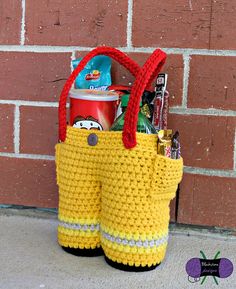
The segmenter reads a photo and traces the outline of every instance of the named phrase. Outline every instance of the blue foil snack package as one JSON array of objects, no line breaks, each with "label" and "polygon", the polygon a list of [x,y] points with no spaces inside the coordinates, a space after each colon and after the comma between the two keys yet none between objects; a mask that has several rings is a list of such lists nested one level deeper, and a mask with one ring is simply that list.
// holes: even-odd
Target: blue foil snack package
[{"label": "blue foil snack package", "polygon": [[[75,88],[78,89],[84,89],[103,90],[107,90],[108,86],[112,85],[111,84],[111,58],[107,56],[100,55],[94,57],[87,63],[85,67],[80,73],[77,77],[75,81]],[[82,59],[83,58],[79,58],[77,59],[72,61],[73,68],[75,69],[78,65]]]}]

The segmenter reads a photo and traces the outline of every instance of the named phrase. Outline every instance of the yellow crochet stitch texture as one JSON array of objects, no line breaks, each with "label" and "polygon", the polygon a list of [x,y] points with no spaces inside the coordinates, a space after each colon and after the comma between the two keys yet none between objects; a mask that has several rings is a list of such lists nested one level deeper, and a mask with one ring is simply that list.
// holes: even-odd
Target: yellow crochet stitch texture
[{"label": "yellow crochet stitch texture", "polygon": [[[59,215],[58,238],[60,244],[67,247],[78,248],[94,248],[102,246],[105,254],[111,260],[132,266],[150,266],[161,262],[164,258],[168,239],[169,209],[170,200],[175,197],[177,186],[182,177],[183,159],[175,160],[157,155],[157,136],[137,133],[137,144],[135,148],[129,150],[124,147],[122,140],[122,132],[88,131],[67,126],[67,136],[65,142],[56,145],[57,180],[59,187]],[[98,143],[94,146],[88,145],[88,136],[94,132],[98,137]]]}]

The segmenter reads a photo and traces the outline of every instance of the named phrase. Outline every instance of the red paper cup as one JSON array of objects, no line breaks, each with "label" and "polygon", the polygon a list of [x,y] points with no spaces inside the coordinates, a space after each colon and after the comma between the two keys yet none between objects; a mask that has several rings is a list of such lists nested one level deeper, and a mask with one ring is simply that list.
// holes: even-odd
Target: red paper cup
[{"label": "red paper cup", "polygon": [[109,130],[114,121],[116,115],[117,105],[119,97],[118,93],[106,91],[100,91],[84,89],[71,89],[69,94],[70,100],[70,125],[77,128],[86,129]]}]

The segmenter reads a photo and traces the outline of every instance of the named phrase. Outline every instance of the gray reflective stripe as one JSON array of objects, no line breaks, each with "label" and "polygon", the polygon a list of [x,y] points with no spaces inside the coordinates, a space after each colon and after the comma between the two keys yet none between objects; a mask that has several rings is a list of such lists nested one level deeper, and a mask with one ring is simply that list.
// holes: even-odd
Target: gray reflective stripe
[{"label": "gray reflective stripe", "polygon": [[134,239],[130,239],[130,240],[124,238],[116,237],[106,232],[101,230],[99,224],[76,224],[60,221],[59,222],[59,226],[69,229],[76,230],[85,231],[83,232],[90,231],[100,231],[102,237],[110,241],[119,245],[126,245],[132,247],[136,246],[137,247],[145,247],[143,248],[152,247],[157,247],[167,242],[168,240],[168,234],[160,238],[156,239],[148,240],[143,240],[145,241],[139,240],[135,241]]},{"label": "gray reflective stripe", "polygon": [[135,247],[133,246],[140,247],[145,247],[143,248],[152,247],[157,247],[167,242],[168,240],[168,234],[160,238],[151,240],[147,240],[141,241],[143,240],[138,240],[136,241],[132,239],[130,240],[124,238],[116,237],[103,231],[102,232],[102,236],[106,239],[114,243],[116,243],[122,245],[127,245],[131,247]]},{"label": "gray reflective stripe", "polygon": [[100,224],[80,224],[76,223],[78,224],[69,223],[61,221],[59,221],[59,226],[69,229],[75,230],[88,231],[99,231],[100,226],[98,225]]}]

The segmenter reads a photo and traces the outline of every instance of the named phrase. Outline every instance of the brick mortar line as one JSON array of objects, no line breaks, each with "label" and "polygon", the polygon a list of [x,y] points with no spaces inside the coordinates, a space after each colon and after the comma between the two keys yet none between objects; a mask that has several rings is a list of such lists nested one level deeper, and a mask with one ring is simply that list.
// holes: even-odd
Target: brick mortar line
[{"label": "brick mortar line", "polygon": [[58,102],[49,102],[33,101],[16,100],[0,100],[0,104],[16,105],[19,106],[26,106],[43,107],[58,107]]},{"label": "brick mortar line", "polygon": [[[23,52],[46,53],[71,53],[75,51],[90,51],[96,47],[73,46],[58,46],[36,45],[0,45],[0,51],[5,52]],[[220,56],[236,56],[236,50],[213,50],[203,49],[181,48],[160,48],[169,54],[183,54],[187,55]],[[124,52],[151,53],[158,47],[116,47]]]},{"label": "brick mortar line", "polygon": [[0,157],[18,158],[23,159],[41,160],[55,160],[55,157],[50,155],[33,154],[14,153],[10,153],[0,152]]},{"label": "brick mortar line", "polygon": [[132,46],[132,26],[133,10],[133,0],[128,0],[128,5],[127,22],[127,47],[129,50]]},{"label": "brick mortar line", "polygon": [[21,45],[23,46],[25,43],[25,3],[26,5],[25,1],[27,0],[23,0],[21,1],[22,5],[22,11],[21,26],[20,42],[20,46]]},{"label": "brick mortar line", "polygon": [[18,105],[15,105],[14,118],[14,151],[17,155],[19,153],[20,147],[20,110]]},{"label": "brick mortar line", "polygon": [[198,175],[214,176],[219,177],[224,177],[235,178],[236,176],[236,171],[234,170],[228,170],[212,169],[200,168],[194,167],[184,166],[184,172],[186,173]]},{"label": "brick mortar line", "polygon": [[[196,55],[223,56],[236,56],[236,50],[214,50],[202,49],[182,48],[173,48],[159,47],[163,50],[168,54],[179,54],[192,55]],[[157,47],[133,47],[131,50],[133,51],[127,51],[130,52],[137,52],[150,53],[154,51]],[[124,50],[126,49],[128,48],[124,48]]]},{"label": "brick mortar line", "polygon": [[71,54],[71,64],[70,62],[71,73],[72,73],[74,69],[73,68],[72,60],[75,60],[76,58],[76,51],[73,51]]},{"label": "brick mortar line", "polygon": [[187,108],[188,94],[189,77],[190,71],[190,59],[191,59],[189,55],[185,55],[184,53],[183,58],[184,64],[183,81],[183,87],[182,104],[182,108]]},{"label": "brick mortar line", "polygon": [[213,109],[211,108],[207,109],[195,108],[191,108],[175,107],[171,107],[169,111],[169,112],[173,114],[190,115],[195,115],[214,116],[222,116],[235,117],[236,115],[236,111],[228,110]]},{"label": "brick mortar line", "polygon": [[[226,170],[210,169],[200,168],[194,167],[184,166],[184,172],[191,174],[195,174],[211,176],[228,177],[236,177],[236,171],[230,170]],[[23,159],[23,158],[27,159],[46,160],[55,160],[55,157],[50,155],[32,154],[11,153],[8,153],[0,152],[0,157],[20,158]]]},{"label": "brick mortar line", "polygon": [[[211,108],[207,109],[195,108],[184,108],[180,106],[170,107],[170,113],[175,114],[188,115],[192,115],[221,116],[236,116],[236,111],[228,110],[213,109]],[[53,107],[58,108],[58,102],[46,102],[34,101],[14,100],[0,100],[0,104],[11,105],[23,106],[42,107]],[[69,107],[69,104],[67,104],[67,107]]]}]

